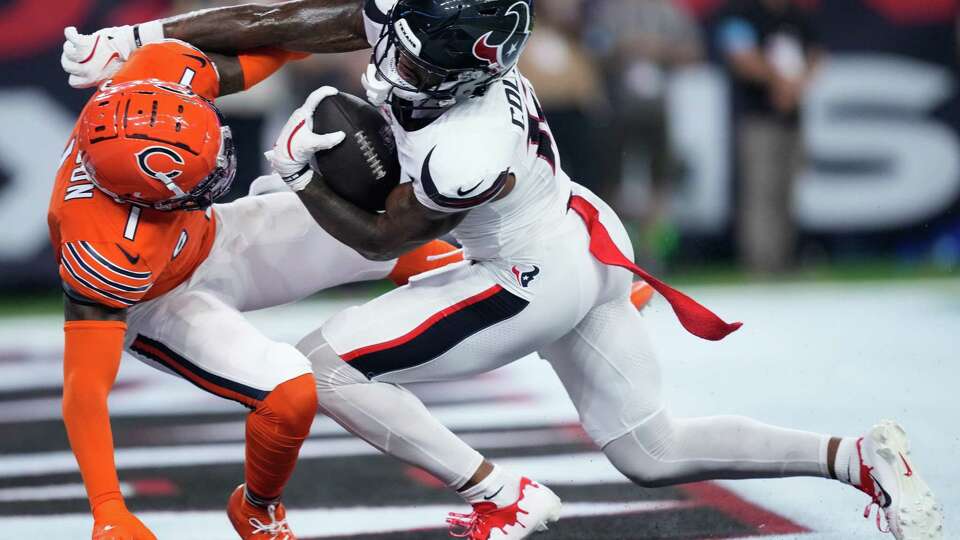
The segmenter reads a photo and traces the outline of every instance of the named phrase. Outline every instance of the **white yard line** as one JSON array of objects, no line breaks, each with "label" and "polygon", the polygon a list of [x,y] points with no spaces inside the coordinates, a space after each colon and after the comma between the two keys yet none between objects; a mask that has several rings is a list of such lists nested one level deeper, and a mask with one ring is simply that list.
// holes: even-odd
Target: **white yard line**
[{"label": "white yard line", "polygon": [[[428,529],[441,529],[448,512],[465,512],[465,506],[443,505],[416,506],[294,509],[289,510],[289,519],[299,537],[320,538],[362,534],[371,534]],[[233,540],[234,536],[223,511],[207,511],[203,512],[146,512],[138,515],[159,538],[175,538],[179,540]],[[0,518],[0,531],[30,531],[30,537],[46,540],[73,540],[88,532],[92,524],[89,516],[81,514]],[[663,511],[686,507],[686,502],[669,500],[626,503],[565,503],[562,516],[566,518],[616,515]]]}]

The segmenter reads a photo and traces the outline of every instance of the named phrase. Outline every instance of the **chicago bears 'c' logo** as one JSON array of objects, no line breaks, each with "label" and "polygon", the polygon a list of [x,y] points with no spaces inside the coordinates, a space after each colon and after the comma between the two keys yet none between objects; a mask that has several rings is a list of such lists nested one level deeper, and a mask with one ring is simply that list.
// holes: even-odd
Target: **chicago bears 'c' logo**
[{"label": "chicago bears 'c' logo", "polygon": [[527,288],[540,273],[539,267],[534,265],[529,265],[529,269],[524,269],[519,266],[514,266],[512,270],[518,282],[522,287]]},{"label": "chicago bears 'c' logo", "polygon": [[513,30],[504,42],[499,44],[489,43],[493,32],[489,32],[478,39],[474,46],[473,53],[476,58],[487,61],[491,70],[500,71],[515,62],[531,31],[532,19],[529,4],[525,1],[518,1],[507,10],[507,14],[513,17],[515,21]]},{"label": "chicago bears 'c' logo", "polygon": [[183,171],[175,166],[185,164],[183,157],[176,152],[168,148],[159,146],[153,146],[147,148],[136,154],[138,164],[141,170],[148,176],[166,183],[171,180],[181,175]]}]

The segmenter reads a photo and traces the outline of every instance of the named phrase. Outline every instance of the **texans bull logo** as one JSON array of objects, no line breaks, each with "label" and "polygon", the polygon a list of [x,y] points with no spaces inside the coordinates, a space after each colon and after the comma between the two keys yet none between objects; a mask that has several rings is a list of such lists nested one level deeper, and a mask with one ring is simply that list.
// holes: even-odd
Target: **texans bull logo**
[{"label": "texans bull logo", "polygon": [[530,265],[526,267],[528,265],[517,265],[512,268],[512,271],[520,285],[524,288],[528,287],[540,273],[540,268],[535,265]]},{"label": "texans bull logo", "polygon": [[531,31],[532,21],[530,7],[526,1],[518,1],[507,10],[507,14],[515,19],[514,27],[504,42],[499,44],[494,44],[490,42],[493,32],[489,32],[479,38],[474,46],[473,54],[477,58],[487,62],[491,70],[499,71],[513,64],[516,60]]}]

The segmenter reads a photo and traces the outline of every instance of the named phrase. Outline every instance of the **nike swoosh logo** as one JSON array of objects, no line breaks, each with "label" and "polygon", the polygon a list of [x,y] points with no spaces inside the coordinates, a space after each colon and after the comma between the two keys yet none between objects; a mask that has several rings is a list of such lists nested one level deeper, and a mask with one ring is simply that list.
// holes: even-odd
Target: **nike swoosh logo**
[{"label": "nike swoosh logo", "polygon": [[117,59],[121,58],[120,57],[119,53],[114,52],[107,60],[104,64],[103,68],[107,67],[113,60]]},{"label": "nike swoosh logo", "polygon": [[139,254],[135,257],[129,254],[120,244],[116,244],[118,248],[132,265],[137,265],[140,260],[141,256]]},{"label": "nike swoosh logo", "polygon": [[875,475],[872,474],[870,475],[873,480],[876,487],[880,489],[881,492],[884,497],[884,503],[880,505],[882,508],[886,508],[890,506],[892,502],[892,499],[888,492],[886,491]]},{"label": "nike swoosh logo", "polygon": [[201,64],[201,68],[206,67],[207,63],[207,60],[201,56],[197,55],[189,54],[185,54],[183,55],[196,60]]},{"label": "nike swoosh logo", "polygon": [[496,492],[488,497],[484,495],[483,499],[489,501],[491,500],[501,493],[505,486],[501,486]]},{"label": "nike swoosh logo", "polygon": [[912,469],[902,453],[901,452],[900,457],[903,463],[907,470],[905,474],[906,477],[912,477],[913,473]]},{"label": "nike swoosh logo", "polygon": [[458,196],[462,196],[460,197],[466,196],[475,191],[485,182],[482,181],[472,188],[468,190],[463,190],[462,188],[458,188],[457,192]]}]

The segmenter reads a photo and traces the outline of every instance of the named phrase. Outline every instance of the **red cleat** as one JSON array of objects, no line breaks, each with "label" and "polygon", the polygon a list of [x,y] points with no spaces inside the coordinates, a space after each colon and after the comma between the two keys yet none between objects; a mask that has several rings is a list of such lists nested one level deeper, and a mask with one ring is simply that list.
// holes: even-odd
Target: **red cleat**
[{"label": "red cleat", "polygon": [[450,527],[450,536],[458,538],[465,538],[469,540],[517,540],[525,538],[537,532],[547,530],[547,524],[558,521],[562,502],[550,489],[525,477],[520,479],[520,494],[517,500],[511,505],[500,507],[490,501],[473,504],[473,514],[463,514],[451,513],[447,520]]}]

